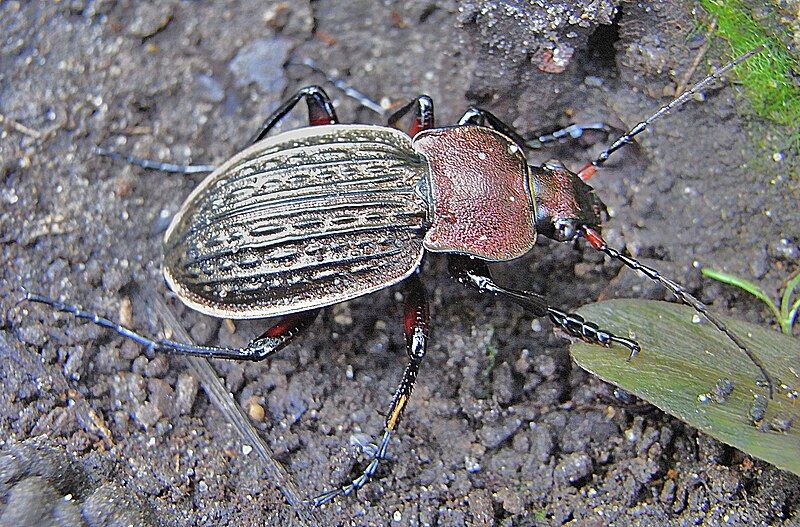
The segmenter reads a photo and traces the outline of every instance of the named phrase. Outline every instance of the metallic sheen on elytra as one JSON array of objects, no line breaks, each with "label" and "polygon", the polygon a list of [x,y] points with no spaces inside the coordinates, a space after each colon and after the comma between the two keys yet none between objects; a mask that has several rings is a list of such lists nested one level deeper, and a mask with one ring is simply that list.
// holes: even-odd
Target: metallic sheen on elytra
[{"label": "metallic sheen on elytra", "polygon": [[205,179],[186,200],[165,235],[164,273],[170,286],[186,304],[199,311],[216,316],[235,318],[264,318],[337,303],[387,287],[404,279],[420,265],[428,207],[422,182],[427,168],[423,159],[414,151],[409,135],[391,128],[361,125],[330,125],[298,129],[261,140],[232,158]]}]

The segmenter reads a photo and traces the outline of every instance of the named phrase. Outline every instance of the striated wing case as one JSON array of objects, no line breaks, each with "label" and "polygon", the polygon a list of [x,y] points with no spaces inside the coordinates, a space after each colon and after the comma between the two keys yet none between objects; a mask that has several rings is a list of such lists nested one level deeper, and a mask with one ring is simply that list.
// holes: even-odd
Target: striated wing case
[{"label": "striated wing case", "polygon": [[428,205],[423,193],[426,162],[413,151],[409,136],[391,128],[359,125],[331,125],[298,129],[265,139],[233,157],[204,180],[187,199],[165,234],[164,271],[168,284],[188,306],[214,316],[234,318],[259,318],[286,314],[345,301],[401,281],[417,268],[423,255],[422,238],[427,227]]}]

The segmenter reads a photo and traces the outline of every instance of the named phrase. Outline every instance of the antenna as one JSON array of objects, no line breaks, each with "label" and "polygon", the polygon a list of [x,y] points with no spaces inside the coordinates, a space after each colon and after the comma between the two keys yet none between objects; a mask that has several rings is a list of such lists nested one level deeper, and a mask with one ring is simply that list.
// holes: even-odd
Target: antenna
[{"label": "antenna", "polygon": [[720,68],[716,70],[684,92],[643,121],[639,122],[626,133],[615,141],[610,147],[605,150],[593,161],[584,166],[577,174],[584,182],[594,176],[598,169],[609,157],[613,153],[632,141],[634,137],[642,132],[654,121],[687,102],[695,94],[719,78],[725,73],[740,63],[763,50],[764,46],[760,45],[737,57]]},{"label": "antenna", "polygon": [[619,251],[608,246],[605,241],[596,230],[589,227],[584,227],[582,235],[595,249],[614,259],[618,260],[631,269],[641,272],[650,279],[659,283],[675,295],[680,301],[693,308],[701,314],[730,339],[749,359],[760,371],[766,382],[768,389],[769,397],[773,398],[773,380],[759,358],[750,351],[740,337],[728,329],[726,325],[709,311],[706,305],[690,294],[679,284],[670,279],[663,276],[656,270],[641,263],[637,260],[623,254]]}]

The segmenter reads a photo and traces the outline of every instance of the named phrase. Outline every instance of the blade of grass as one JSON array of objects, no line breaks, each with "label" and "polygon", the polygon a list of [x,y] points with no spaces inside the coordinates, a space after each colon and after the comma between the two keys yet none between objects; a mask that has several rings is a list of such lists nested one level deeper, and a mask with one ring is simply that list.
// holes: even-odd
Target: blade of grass
[{"label": "blade of grass", "polygon": [[792,328],[800,308],[800,298],[790,307],[792,294],[800,282],[800,272],[787,283],[787,284],[781,299],[781,303],[780,310],[783,318],[786,322],[787,327],[782,329],[787,335],[792,335]]},{"label": "blade of grass", "polygon": [[768,295],[755,284],[747,280],[719,271],[703,268],[700,272],[705,276],[729,285],[735,286],[747,292],[761,300],[769,306],[775,317],[779,322],[782,318],[781,313]]}]

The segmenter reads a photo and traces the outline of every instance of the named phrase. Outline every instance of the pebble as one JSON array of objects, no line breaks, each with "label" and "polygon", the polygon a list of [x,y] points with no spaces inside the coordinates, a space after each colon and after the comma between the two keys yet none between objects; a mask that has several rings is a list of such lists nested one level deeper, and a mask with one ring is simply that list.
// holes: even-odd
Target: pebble
[{"label": "pebble", "polygon": [[250,84],[254,84],[259,88],[259,92],[266,94],[281,94],[286,87],[287,81],[283,66],[291,49],[291,43],[288,39],[277,38],[255,40],[242,47],[239,52],[230,63],[229,67],[235,77],[237,86],[244,87]]},{"label": "pebble", "polygon": [[91,526],[120,527],[135,526],[147,527],[157,525],[154,512],[148,505],[138,500],[132,492],[114,483],[106,483],[100,487],[81,504],[81,512],[84,519]]},{"label": "pebble", "polygon": [[179,374],[176,386],[176,394],[175,409],[178,414],[183,415],[189,414],[194,403],[198,390],[199,384],[196,378],[189,374]]},{"label": "pebble", "polygon": [[135,406],[133,416],[134,416],[134,420],[146,429],[152,428],[162,416],[162,412],[155,403],[149,401]]},{"label": "pebble", "polygon": [[85,525],[81,519],[81,514],[74,502],[70,501],[64,501],[50,484],[43,478],[39,476],[33,476],[24,479],[12,487],[8,495],[5,509],[0,517],[0,525],[11,526],[56,525],[60,527],[81,526]]},{"label": "pebble", "polygon": [[156,356],[151,360],[141,369],[145,377],[162,378],[166,375],[169,369],[169,362],[166,355],[161,354]]},{"label": "pebble", "polygon": [[555,473],[555,477],[563,483],[573,484],[588,476],[592,473],[593,467],[591,458],[586,453],[573,453],[563,458],[561,462],[556,466]]},{"label": "pebble", "polygon": [[250,417],[252,419],[259,422],[263,422],[265,418],[265,411],[264,407],[260,404],[256,402],[251,402],[248,407],[248,414]]},{"label": "pebble", "polygon": [[136,9],[133,20],[128,24],[127,29],[128,34],[141,38],[146,38],[155,34],[166,27],[172,19],[173,15],[173,6],[166,2],[152,4],[148,3],[141,3]]},{"label": "pebble", "polygon": [[483,445],[490,449],[496,448],[503,443],[509,438],[522,426],[522,421],[515,417],[510,417],[498,425],[490,424],[484,425],[477,433]]},{"label": "pebble", "polygon": [[200,100],[211,103],[219,103],[223,101],[225,96],[224,87],[220,81],[211,75],[203,73],[199,73],[194,77],[195,83],[195,92]]}]

